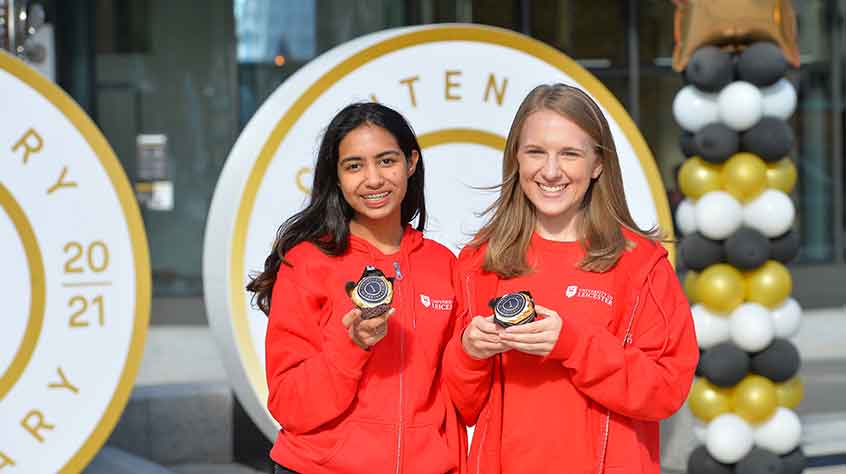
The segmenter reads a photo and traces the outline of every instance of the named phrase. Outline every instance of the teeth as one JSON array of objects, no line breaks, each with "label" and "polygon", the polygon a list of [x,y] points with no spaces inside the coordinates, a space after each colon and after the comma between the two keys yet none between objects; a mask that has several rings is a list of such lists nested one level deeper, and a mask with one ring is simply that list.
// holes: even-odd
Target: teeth
[{"label": "teeth", "polygon": [[383,198],[387,196],[389,192],[383,192],[383,193],[367,195],[363,196],[365,200],[378,200]]},{"label": "teeth", "polygon": [[539,186],[542,191],[547,192],[557,192],[563,190],[566,186],[567,185],[549,186],[538,183]]}]

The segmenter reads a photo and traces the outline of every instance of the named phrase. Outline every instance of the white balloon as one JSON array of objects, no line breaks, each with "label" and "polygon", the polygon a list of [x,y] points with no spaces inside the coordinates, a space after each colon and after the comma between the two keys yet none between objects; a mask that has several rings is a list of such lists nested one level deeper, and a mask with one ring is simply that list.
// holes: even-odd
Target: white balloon
[{"label": "white balloon", "polygon": [[733,129],[739,131],[747,130],[756,124],[763,115],[763,103],[761,90],[752,84],[744,81],[734,81],[719,92],[717,99],[720,120]]},{"label": "white balloon", "polygon": [[676,95],[673,102],[673,114],[677,123],[684,129],[695,133],[708,124],[718,120],[718,116],[717,95],[703,92],[692,85],[688,85],[681,89]]},{"label": "white balloon", "polygon": [[795,208],[793,202],[787,194],[782,191],[774,189],[767,189],[758,196],[746,204],[743,208],[743,220],[746,225],[755,229],[771,239],[784,234],[792,227],[795,217]]},{"label": "white balloon", "polygon": [[749,424],[736,414],[728,413],[714,418],[708,425],[706,437],[706,448],[713,458],[723,463],[730,464],[735,463],[744,457],[750,451],[754,444],[753,431]]},{"label": "white balloon", "polygon": [[729,340],[731,332],[730,327],[730,318],[726,316],[721,316],[713,313],[700,304],[696,304],[691,308],[696,335],[699,347],[703,349],[707,349],[721,343]]},{"label": "white balloon", "polygon": [[688,235],[697,232],[695,212],[695,204],[691,200],[687,198],[680,202],[676,210],[676,222],[682,235]]},{"label": "white balloon", "polygon": [[758,352],[769,346],[775,336],[775,330],[773,320],[767,308],[757,303],[744,303],[739,306],[731,313],[730,326],[731,340],[739,347],[748,352]]},{"label": "white balloon", "polygon": [[778,455],[784,455],[794,450],[800,442],[802,430],[800,420],[797,414],[791,410],[783,407],[778,407],[775,413],[770,419],[759,425],[754,431],[754,440],[758,447],[771,451]]},{"label": "white balloon", "polygon": [[743,219],[743,207],[738,200],[725,191],[712,191],[704,195],[695,203],[696,228],[705,236],[714,240],[722,240],[728,238],[741,226]]},{"label": "white balloon", "polygon": [[779,81],[772,85],[761,89],[762,96],[763,116],[772,116],[787,120],[794,112],[797,104],[797,94],[795,89],[788,79],[781,78]]},{"label": "white balloon", "polygon": [[789,297],[782,304],[771,311],[774,327],[776,337],[785,338],[790,338],[794,336],[798,333],[801,323],[801,316],[802,310],[798,302],[794,299]]}]

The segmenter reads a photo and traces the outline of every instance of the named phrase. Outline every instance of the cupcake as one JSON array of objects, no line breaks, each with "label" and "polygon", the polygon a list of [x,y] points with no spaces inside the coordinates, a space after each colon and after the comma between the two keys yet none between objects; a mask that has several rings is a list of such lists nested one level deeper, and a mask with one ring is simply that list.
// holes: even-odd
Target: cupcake
[{"label": "cupcake", "polygon": [[528,291],[521,291],[519,292],[509,293],[497,298],[491,300],[490,305],[494,312],[494,322],[503,327],[513,326],[528,323],[534,320],[536,316],[533,299],[531,295]]},{"label": "cupcake", "polygon": [[361,277],[358,282],[354,282],[350,281],[346,283],[346,290],[353,303],[361,310],[361,319],[368,319],[379,316],[388,310],[393,297],[393,278],[386,277],[382,271],[372,266],[367,265],[364,270]]}]

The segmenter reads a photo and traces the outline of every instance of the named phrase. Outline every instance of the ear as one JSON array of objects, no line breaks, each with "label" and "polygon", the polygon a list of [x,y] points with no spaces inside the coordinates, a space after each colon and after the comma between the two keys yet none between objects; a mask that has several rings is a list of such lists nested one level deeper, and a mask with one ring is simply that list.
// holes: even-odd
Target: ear
[{"label": "ear", "polygon": [[412,150],[411,154],[408,159],[408,177],[410,178],[414,173],[416,169],[416,166],[420,158],[419,154],[417,150]]},{"label": "ear", "polygon": [[601,174],[603,170],[603,162],[601,157],[597,156],[596,159],[592,173],[591,172],[592,179],[598,179],[598,178]]}]

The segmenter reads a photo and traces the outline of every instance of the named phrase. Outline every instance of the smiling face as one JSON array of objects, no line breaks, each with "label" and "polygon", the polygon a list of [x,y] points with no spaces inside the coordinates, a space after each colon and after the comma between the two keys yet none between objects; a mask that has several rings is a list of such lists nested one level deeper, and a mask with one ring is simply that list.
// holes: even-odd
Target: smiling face
[{"label": "smiling face", "polygon": [[577,226],[583,199],[593,179],[598,178],[602,171],[602,166],[595,150],[596,145],[593,139],[574,123],[556,112],[546,109],[542,109],[530,114],[526,119],[520,135],[516,157],[518,163],[520,187],[536,210],[538,231],[547,236],[565,237],[568,241],[578,239]]},{"label": "smiling face", "polygon": [[382,224],[387,221],[399,225],[401,220],[401,206],[407,190],[409,177],[414,173],[419,155],[416,151],[412,151],[411,156],[406,159],[395,137],[385,129],[375,125],[365,124],[350,131],[339,143],[337,172],[339,185],[345,199],[354,211],[353,219],[362,224],[373,223]]}]

